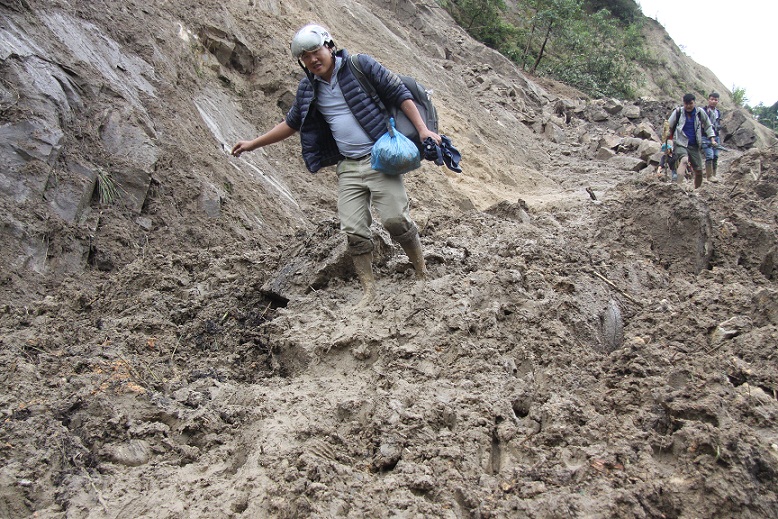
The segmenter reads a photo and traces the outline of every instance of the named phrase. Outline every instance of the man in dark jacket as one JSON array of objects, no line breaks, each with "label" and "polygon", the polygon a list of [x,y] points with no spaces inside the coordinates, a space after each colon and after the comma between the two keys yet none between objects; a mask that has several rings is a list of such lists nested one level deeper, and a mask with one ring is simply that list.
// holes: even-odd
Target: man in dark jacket
[{"label": "man in dark jacket", "polygon": [[[338,186],[338,211],[341,229],[346,234],[355,269],[365,294],[357,306],[364,307],[375,297],[375,280],[372,270],[371,204],[378,212],[383,225],[395,241],[401,245],[415,268],[417,280],[426,278],[426,268],[416,225],[410,217],[410,207],[402,176],[389,176],[372,169],[370,155],[373,144],[386,130],[386,116],[376,102],[362,89],[347,63],[348,52],[337,49],[328,31],[316,24],[305,26],[296,33],[291,44],[292,53],[306,72],[306,77],[300,81],[294,104],[283,121],[264,134],[250,141],[240,141],[231,149],[234,156],[286,139],[300,131],[303,158],[309,171],[314,173],[321,168],[337,164]],[[429,136],[440,145],[441,137],[427,128],[412,99],[412,95],[397,76],[369,56],[359,54],[360,67],[386,106],[398,106],[415,126],[422,142]]]}]

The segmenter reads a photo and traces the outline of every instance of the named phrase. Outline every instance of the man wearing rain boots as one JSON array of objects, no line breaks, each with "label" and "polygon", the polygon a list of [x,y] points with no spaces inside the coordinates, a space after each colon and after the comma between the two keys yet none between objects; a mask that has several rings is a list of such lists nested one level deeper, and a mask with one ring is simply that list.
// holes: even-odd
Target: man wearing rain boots
[{"label": "man wearing rain boots", "polygon": [[703,159],[701,147],[703,135],[707,136],[713,145],[717,145],[715,133],[705,110],[695,106],[695,95],[688,93],[683,96],[683,106],[673,110],[668,121],[677,156],[679,166],[678,171],[678,184],[682,183],[683,176],[681,172],[685,171],[686,165],[690,164],[693,171],[694,190],[702,186],[703,176]]},{"label": "man wearing rain boots", "polygon": [[[345,49],[338,50],[328,30],[319,25],[311,24],[300,29],[291,40],[291,52],[307,75],[299,83],[295,101],[284,120],[264,134],[250,141],[240,141],[231,149],[234,156],[286,139],[300,131],[303,158],[309,171],[313,173],[324,167],[337,165],[338,185],[338,212],[341,229],[347,236],[348,248],[364,293],[357,307],[365,307],[374,299],[376,289],[372,266],[371,204],[378,213],[385,230],[401,245],[414,267],[417,279],[426,278],[426,269],[417,227],[409,215],[410,206],[402,175],[388,176],[371,168],[371,150],[374,143],[386,130],[386,116],[379,105],[362,89],[347,62],[349,55]],[[366,54],[359,54],[360,68],[385,104],[399,107],[417,129],[421,141],[429,137],[440,145],[441,137],[427,128],[412,99],[412,95],[397,76]]]}]

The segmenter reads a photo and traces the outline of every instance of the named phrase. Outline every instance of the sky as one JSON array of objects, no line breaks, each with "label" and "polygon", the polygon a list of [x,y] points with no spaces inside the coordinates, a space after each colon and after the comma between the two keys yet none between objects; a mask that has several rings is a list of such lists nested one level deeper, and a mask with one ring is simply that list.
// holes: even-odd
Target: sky
[{"label": "sky", "polygon": [[778,101],[778,60],[773,54],[776,50],[776,32],[778,28],[778,3],[774,0],[740,0],[734,1],[712,0],[637,0],[644,15],[657,20],[666,30],[675,43],[696,62],[710,69],[731,92],[734,86],[745,89],[746,105],[757,106],[760,102],[769,107]]}]

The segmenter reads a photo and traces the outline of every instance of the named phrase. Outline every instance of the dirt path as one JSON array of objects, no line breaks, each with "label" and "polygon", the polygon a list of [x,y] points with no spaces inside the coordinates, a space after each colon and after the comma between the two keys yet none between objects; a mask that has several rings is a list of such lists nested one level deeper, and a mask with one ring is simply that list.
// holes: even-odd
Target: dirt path
[{"label": "dirt path", "polygon": [[[6,450],[25,481],[8,482],[3,502],[12,517],[35,495],[56,501],[38,517],[58,517],[63,506],[72,517],[388,516],[421,515],[438,517],[596,515],[685,516],[693,510],[710,517],[747,512],[754,517],[770,516],[777,455],[774,343],[778,316],[774,284],[752,268],[738,267],[749,236],[721,236],[728,227],[717,205],[735,185],[718,184],[690,197],[674,186],[627,183],[603,194],[603,202],[553,203],[541,211],[506,202],[489,210],[429,220],[423,239],[432,278],[424,287],[415,285],[406,260],[395,251],[379,262],[379,304],[358,314],[349,308],[360,297],[354,279],[332,279],[328,286],[292,300],[283,310],[263,301],[247,275],[264,259],[215,251],[196,257],[173,255],[144,260],[87,293],[64,289],[26,316],[4,314],[4,344],[21,346],[5,349],[7,376],[17,387],[4,424]],[[199,290],[184,301],[170,289],[187,270],[196,273],[186,284]],[[700,241],[713,241],[711,265],[696,275]],[[301,251],[314,258],[326,253],[327,243]],[[655,229],[654,223],[677,218],[668,230]],[[63,480],[55,487],[40,486],[58,473]],[[195,320],[175,316],[200,309]]]}]

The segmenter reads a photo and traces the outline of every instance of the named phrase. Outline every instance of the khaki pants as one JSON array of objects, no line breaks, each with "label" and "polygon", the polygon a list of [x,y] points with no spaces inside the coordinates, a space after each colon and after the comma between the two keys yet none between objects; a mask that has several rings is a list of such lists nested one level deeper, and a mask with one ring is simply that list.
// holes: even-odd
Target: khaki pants
[{"label": "khaki pants", "polygon": [[351,254],[362,254],[372,251],[373,247],[370,228],[372,223],[371,206],[375,208],[383,225],[392,237],[400,243],[407,241],[416,236],[417,229],[410,216],[410,206],[402,175],[392,176],[373,170],[370,164],[370,156],[360,160],[344,159],[337,165],[338,185],[338,212],[341,230],[347,234]]},{"label": "khaki pants", "polygon": [[702,153],[698,145],[694,145],[686,147],[676,144],[675,150],[677,157],[677,163],[680,163],[683,157],[687,156],[692,168],[696,172],[702,172],[704,163]]}]

